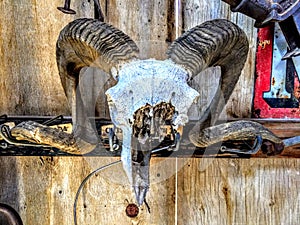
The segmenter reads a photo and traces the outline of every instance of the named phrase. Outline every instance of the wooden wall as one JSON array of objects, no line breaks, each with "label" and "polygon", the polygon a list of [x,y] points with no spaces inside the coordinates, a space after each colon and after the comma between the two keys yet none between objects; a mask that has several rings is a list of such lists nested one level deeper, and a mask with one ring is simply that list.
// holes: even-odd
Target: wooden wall
[{"label": "wooden wall", "polygon": [[[96,175],[87,183],[79,200],[78,210],[79,224],[125,224],[157,224],[162,225],[177,224],[181,225],[216,224],[278,224],[293,225],[300,224],[300,176],[299,172],[300,161],[296,159],[193,159],[155,158],[151,162],[152,185],[147,198],[151,212],[143,205],[137,218],[131,219],[124,214],[127,204],[135,201],[120,164]],[[64,4],[62,0],[46,0],[42,1],[26,0],[1,0],[0,5],[1,14],[0,21],[0,114],[19,115],[47,115],[70,114],[60,82],[55,61],[55,42],[60,30],[70,21],[79,17],[93,17],[93,0],[72,0],[72,7],[77,11],[77,15],[64,15],[55,8]],[[142,58],[154,57],[162,60],[168,44],[175,39],[176,35],[206,20],[214,18],[227,18],[237,23],[247,32],[250,42],[250,50],[249,57],[242,76],[223,116],[238,118],[251,116],[254,76],[254,57],[256,42],[256,31],[253,27],[253,20],[241,15],[231,13],[228,6],[219,0],[208,1],[200,0],[182,0],[178,18],[175,14],[174,0],[101,0],[107,22],[122,30],[134,39],[140,47]],[[76,191],[84,177],[94,169],[119,158],[75,157],[0,157],[0,201],[14,207],[20,213],[25,225],[67,225],[72,224],[72,209]],[[210,71],[197,78],[192,85],[201,88],[203,99],[201,106],[207,104],[214,91],[218,76],[217,71]],[[191,111],[191,118],[198,118],[201,112],[195,106]],[[107,110],[102,108],[98,110],[101,116],[108,117]],[[99,87],[109,88],[110,84],[106,79]],[[0,217],[1,224],[5,224],[4,219]]]},{"label": "wooden wall", "polygon": [[[63,14],[55,8],[63,4],[63,0],[37,2],[32,0],[3,0],[0,5],[3,15],[0,19],[1,30],[0,37],[0,55],[1,59],[0,70],[0,88],[1,92],[0,99],[1,103],[0,114],[21,115],[46,115],[71,114],[60,82],[55,59],[55,44],[60,30],[70,21],[79,17],[93,17],[93,5],[91,0],[73,0],[71,6],[78,12],[76,16]],[[254,56],[256,45],[256,31],[253,27],[253,20],[242,15],[231,13],[227,5],[218,0],[213,1],[189,0],[181,1],[179,16],[175,15],[174,0],[150,1],[114,0],[112,1],[100,1],[105,14],[106,21],[128,34],[139,46],[142,58],[151,58],[164,59],[167,46],[181,33],[204,21],[216,18],[227,18],[241,26],[247,33],[250,43],[250,53],[242,76],[234,94],[228,104],[227,117],[251,117],[254,74]],[[204,109],[214,92],[218,78],[218,72],[204,72],[191,84],[202,93],[203,99],[200,104]],[[191,113],[192,118],[199,118],[199,110],[197,106]],[[96,85],[101,88],[104,84]],[[179,26],[175,27],[177,20]]]}]

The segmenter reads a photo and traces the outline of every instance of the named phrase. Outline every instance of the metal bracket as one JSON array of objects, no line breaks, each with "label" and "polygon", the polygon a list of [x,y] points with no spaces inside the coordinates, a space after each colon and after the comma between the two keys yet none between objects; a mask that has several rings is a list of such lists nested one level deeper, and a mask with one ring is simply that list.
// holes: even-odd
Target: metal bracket
[{"label": "metal bracket", "polygon": [[160,151],[166,150],[171,151],[178,151],[180,146],[181,134],[174,129],[173,128],[172,126],[172,137],[173,143],[166,146],[156,148],[152,150],[152,153],[156,153]]},{"label": "metal bracket", "polygon": [[279,23],[281,29],[289,47],[287,52],[283,57],[282,59],[287,59],[298,56],[300,55],[300,9],[291,16],[285,20],[280,22]]},{"label": "metal bracket", "polygon": [[250,149],[240,149],[228,148],[225,146],[221,146],[220,151],[223,152],[235,153],[239,154],[243,154],[247,155],[256,154],[260,149],[262,145],[263,141],[261,134],[258,136],[257,136],[254,142],[253,146],[250,146]]},{"label": "metal bracket", "polygon": [[[95,9],[94,14],[94,18],[99,20],[103,22],[104,20],[104,15],[101,9],[100,3],[99,0],[94,0]],[[76,11],[70,8],[71,0],[65,0],[64,6],[62,7],[57,7],[57,9],[66,14],[76,14]]]},{"label": "metal bracket", "polygon": [[[22,116],[16,117],[9,117],[3,114],[0,118],[0,155],[53,155],[57,156],[62,155],[71,155],[47,145],[43,145],[35,144],[25,141],[16,140],[10,133],[10,128],[7,124],[11,123],[15,125],[25,121],[35,121],[44,125],[55,127],[64,130],[64,131],[72,129],[71,124],[72,123],[71,118],[62,116],[62,115],[51,118],[47,117],[26,117]],[[110,156],[112,152],[114,155],[119,155],[122,149],[123,138],[122,130],[113,125],[111,121],[103,119],[93,119],[101,141],[98,148],[88,155],[95,156],[93,155]],[[174,151],[178,151],[180,147],[181,134],[177,132],[173,126],[169,124],[166,128],[167,136],[158,147],[152,151],[156,153],[163,150]]]},{"label": "metal bracket", "polygon": [[281,1],[267,0],[259,0],[261,1],[253,0],[222,0],[230,5],[233,12],[239,12],[244,14],[256,20],[255,25],[257,27],[261,27],[266,25],[271,22],[279,22],[285,20],[296,13],[300,8],[300,2],[297,0],[285,0]]},{"label": "metal bracket", "polygon": [[118,151],[120,149],[120,145],[119,140],[115,133],[116,126],[115,128],[115,126],[112,128],[108,128],[109,142],[110,151],[113,152]]},{"label": "metal bracket", "polygon": [[[26,117],[22,116],[18,117],[9,117],[5,115],[0,116],[0,135],[6,139],[0,139],[0,155],[29,156],[58,156],[71,155],[49,146],[44,146],[16,140],[10,134],[9,128],[5,123],[12,122],[16,124],[29,120],[35,121],[47,125],[63,127],[67,124],[71,124],[71,118],[69,117],[58,116],[53,118],[45,117]],[[121,129],[115,127],[110,120],[100,119],[93,119],[101,141],[98,148],[97,148],[86,156],[119,156],[122,150],[123,138],[122,140],[123,134]],[[202,155],[205,151],[205,149],[197,148],[188,141],[184,141],[188,138],[180,134],[171,124],[167,124],[166,130],[167,134],[165,139],[156,147],[151,152],[157,156],[168,156],[170,151],[175,152],[172,156],[195,155]],[[228,153],[249,156],[258,152],[262,146],[262,136],[257,136],[253,144],[249,144],[246,142],[230,142],[223,143],[219,153],[222,158],[222,153]],[[300,136],[293,137],[283,140],[284,147],[288,147],[300,144]],[[196,121],[193,121],[184,129],[188,130],[193,126]]]},{"label": "metal bracket", "polygon": [[[113,125],[108,125],[107,127],[103,127],[102,132],[104,131],[107,135],[102,135],[101,138],[103,142],[107,142],[107,138],[109,145],[109,149],[111,152],[115,152],[120,150],[121,148],[122,142],[119,137],[122,137],[122,131],[118,128],[117,128]],[[171,129],[165,129],[171,131],[171,133],[166,134],[170,136],[170,140],[166,140],[162,143],[161,143],[160,147],[154,148],[151,153],[156,153],[164,150],[173,151],[177,151],[179,150],[181,137],[180,133],[176,131],[172,125],[169,125]],[[156,136],[151,138],[156,139]]]}]

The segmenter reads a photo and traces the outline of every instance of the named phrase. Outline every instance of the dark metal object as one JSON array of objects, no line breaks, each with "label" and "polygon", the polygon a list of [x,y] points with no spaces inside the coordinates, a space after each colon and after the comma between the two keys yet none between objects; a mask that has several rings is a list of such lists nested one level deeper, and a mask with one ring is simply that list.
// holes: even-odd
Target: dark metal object
[{"label": "dark metal object", "polygon": [[19,215],[15,209],[14,209],[10,206],[6,204],[0,203],[0,213],[4,214],[8,221],[10,225],[23,225],[23,223],[20,216]]},{"label": "dark metal object", "polygon": [[58,7],[56,8],[64,13],[69,14],[76,14],[76,11],[70,8],[70,4],[71,0],[65,0],[64,6],[62,7]]},{"label": "dark metal object", "polygon": [[101,9],[100,3],[99,0],[94,0],[95,8],[95,13],[94,18],[99,20],[103,22],[104,20],[104,15]]},{"label": "dark metal object", "polygon": [[294,57],[300,55],[300,0],[276,0],[278,1],[270,0],[259,0],[261,1],[253,0],[222,0],[230,5],[233,12],[239,12],[244,14],[256,20],[255,25],[257,27],[262,27],[272,22],[279,22],[279,24],[288,44],[289,48],[287,52],[282,59],[286,59]]},{"label": "dark metal object", "polygon": [[[52,124],[62,123],[62,122],[64,119],[63,115],[60,115],[55,117],[48,119],[50,120],[47,120],[41,124],[46,125],[48,126]],[[57,122],[55,123],[53,122]]]},{"label": "dark metal object", "polygon": [[226,152],[239,154],[243,154],[247,155],[256,154],[261,148],[263,141],[263,140],[261,136],[257,136],[253,145],[253,146],[250,147],[250,149],[241,149],[227,148],[225,145],[221,146],[220,151],[222,152]]},{"label": "dark metal object", "polygon": [[298,56],[300,55],[300,8],[297,12],[285,20],[280,22],[279,23],[281,29],[284,35],[287,42],[289,48],[287,52],[283,57],[282,59],[287,59]]},{"label": "dark metal object", "polygon": [[[100,3],[99,0],[94,0],[95,10],[94,14],[94,18],[99,20],[103,22],[104,20],[104,15],[101,9]],[[58,7],[56,8],[64,13],[69,14],[76,14],[76,11],[72,9],[70,9],[70,6],[71,0],[65,0],[65,3],[63,7]]]},{"label": "dark metal object", "polygon": [[137,217],[137,216],[139,213],[139,207],[135,204],[132,203],[127,206],[125,211],[127,216],[131,218]]},{"label": "dark metal object", "polygon": [[[165,141],[163,146],[160,145],[153,149],[152,152],[153,153],[159,152],[164,150],[173,151],[178,151],[179,149],[181,137],[180,133],[178,132],[170,125],[171,129],[170,140],[173,140],[173,142],[168,140],[167,142]],[[107,128],[106,131],[108,133],[108,137],[109,149],[111,152],[119,151],[121,147],[121,142],[118,138],[115,132],[116,132],[116,127],[114,126],[111,128]]]},{"label": "dark metal object", "polygon": [[[179,133],[174,133],[161,142],[160,144],[153,149],[151,153],[157,157],[167,157],[171,155],[174,157],[186,157],[186,155],[196,157],[200,157],[204,154],[208,156],[205,148],[197,148],[188,141],[188,138],[184,132],[182,137]],[[10,135],[9,130],[4,129],[4,134],[11,138],[13,140],[17,142],[17,145],[9,143],[4,140],[0,140],[0,156],[69,156],[72,155],[55,148],[47,146],[40,146],[30,143],[17,141]],[[95,126],[101,141],[96,149],[85,156],[100,156],[104,157],[119,156],[122,150],[122,139],[117,139],[118,133],[113,135],[114,137],[111,142],[109,136],[110,127],[113,127],[112,121],[99,118],[91,118],[95,124]],[[66,117],[60,116],[52,118],[50,117],[35,117],[27,116],[29,117],[20,116],[10,117],[6,115],[2,115],[0,118],[0,126],[5,124],[7,122],[13,122],[16,124],[29,120],[48,125],[62,125],[71,123],[72,121],[71,117]],[[234,158],[235,154],[242,155],[244,151],[246,155],[253,154],[259,146],[260,142],[258,142],[251,145],[245,143],[241,145],[233,143],[231,144],[225,143],[220,152],[217,156],[215,152],[211,157],[222,157],[223,152],[228,158],[228,153],[232,153]],[[197,121],[191,121],[190,125],[185,127],[186,130],[190,130]],[[289,139],[287,139],[285,145],[287,147],[291,146]],[[111,146],[110,142],[113,143],[113,151],[111,151]],[[121,132],[118,130],[114,130],[114,132]],[[294,145],[299,143],[293,141]],[[298,123],[299,121],[293,121]],[[78,156],[77,154],[72,156]],[[118,149],[115,148],[117,145]],[[233,151],[229,150],[233,149]],[[300,137],[299,142],[300,144]]]},{"label": "dark metal object", "polygon": [[239,154],[243,155],[244,153],[245,155],[256,154],[261,149],[266,153],[276,153],[278,154],[283,150],[279,151],[279,149],[295,146],[300,144],[300,136],[297,136],[289,138],[283,140],[283,146],[275,145],[269,142],[265,143],[263,143],[263,140],[261,136],[257,136],[257,137],[252,147],[249,148],[251,149],[243,149],[229,148],[223,145],[220,149],[221,152],[226,152]]},{"label": "dark metal object", "polygon": [[223,1],[230,5],[230,6],[235,7],[242,1],[240,0],[221,0]]},{"label": "dark metal object", "polygon": [[174,142],[166,146],[162,146],[154,149],[153,148],[152,153],[154,153],[165,150],[172,151],[177,151],[179,150],[181,137],[180,133],[176,132],[173,128],[172,131],[173,131],[172,134]]},{"label": "dark metal object", "polygon": [[115,134],[114,130],[115,126],[114,128],[109,128],[108,131],[109,139],[109,143],[110,151],[113,152],[119,150],[120,146],[119,141],[116,135]]},{"label": "dark metal object", "polygon": [[99,172],[100,172],[105,169],[109,168],[117,164],[121,163],[121,160],[117,160],[119,161],[116,161],[101,167],[97,169],[92,172],[83,180],[78,189],[76,194],[73,207],[74,225],[77,225],[77,204],[79,197],[80,194],[83,188],[86,183],[91,177]]},{"label": "dark metal object", "polygon": [[233,12],[239,12],[244,14],[256,20],[255,26],[260,27],[264,26],[271,22],[279,22],[285,20],[294,14],[299,10],[300,6],[300,2],[297,0],[287,0],[283,1],[263,0],[258,1],[256,0],[222,0],[230,5]]}]

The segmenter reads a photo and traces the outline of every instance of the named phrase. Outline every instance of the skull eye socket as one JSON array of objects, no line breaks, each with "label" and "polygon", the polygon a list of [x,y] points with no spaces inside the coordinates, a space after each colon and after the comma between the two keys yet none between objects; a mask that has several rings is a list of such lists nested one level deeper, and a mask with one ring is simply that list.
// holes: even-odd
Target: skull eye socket
[{"label": "skull eye socket", "polygon": [[68,62],[68,64],[66,66],[67,74],[71,76],[76,77],[78,76],[81,68],[77,67],[79,66],[76,67],[76,63],[74,62]]}]

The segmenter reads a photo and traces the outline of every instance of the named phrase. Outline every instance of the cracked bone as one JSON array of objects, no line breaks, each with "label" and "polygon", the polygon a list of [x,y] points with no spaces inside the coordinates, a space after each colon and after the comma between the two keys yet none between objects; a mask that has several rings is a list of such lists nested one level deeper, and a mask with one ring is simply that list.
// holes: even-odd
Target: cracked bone
[{"label": "cracked bone", "polygon": [[[139,60],[139,49],[132,39],[126,34],[110,25],[91,18],[80,18],[71,22],[61,31],[57,42],[56,57],[61,81],[72,110],[73,131],[70,135],[66,135],[68,141],[55,141],[61,139],[60,132],[46,129],[35,129],[40,132],[24,132],[30,135],[26,140],[49,144],[70,153],[83,154],[79,145],[73,145],[74,137],[80,137],[80,144],[97,145],[98,137],[88,119],[83,100],[76,90],[79,83],[80,70],[86,67],[98,67],[121,82],[107,91],[111,117],[116,126],[123,130],[124,142],[122,157],[125,170],[135,190],[138,202],[142,203],[149,186],[149,163],[153,140],[151,136],[156,137],[155,130],[153,136],[152,129],[156,127],[159,132],[164,121],[172,119],[172,126],[178,131],[187,121],[187,110],[199,94],[188,86],[185,82],[206,68],[220,65],[221,71],[220,87],[209,105],[205,110],[203,115],[190,131],[188,137],[193,144],[198,147],[209,146],[213,140],[206,136],[205,129],[212,129],[212,115],[217,118],[230,96],[241,74],[242,69],[247,58],[249,45],[246,34],[236,25],[228,20],[218,19],[207,21],[190,29],[174,41],[168,48],[166,55],[168,60],[164,61],[148,60]],[[248,137],[250,133],[235,124],[224,124],[223,130],[217,132],[218,140],[239,140],[241,136]],[[268,139],[281,143],[281,140],[269,132]],[[258,127],[266,133],[262,126],[254,126],[251,133],[256,134]],[[41,140],[35,137],[40,133],[47,135]],[[20,129],[13,129],[12,134],[18,135]]]},{"label": "cracked bone", "polygon": [[[148,189],[148,185],[144,178],[149,176],[149,170],[144,168],[140,179],[134,179],[135,176],[140,176],[133,173],[132,148],[132,128],[134,121],[133,114],[139,109],[147,105],[155,106],[161,103],[169,103],[175,107],[175,114],[171,124],[176,128],[183,126],[188,122],[188,110],[200,94],[186,83],[189,78],[187,71],[169,60],[161,61],[153,59],[142,60],[134,61],[123,66],[118,74],[113,74],[118,81],[115,86],[110,88],[106,93],[112,121],[118,127],[122,129],[123,133],[123,143],[121,157],[124,169],[132,186],[137,188],[135,190],[139,204],[142,204],[145,196]],[[148,149],[149,154],[151,154],[151,149]]]}]

